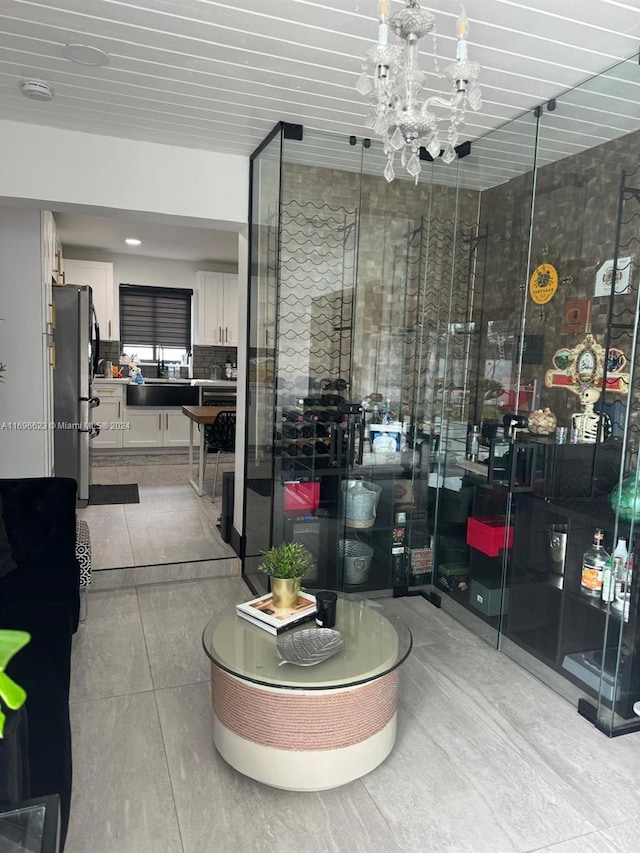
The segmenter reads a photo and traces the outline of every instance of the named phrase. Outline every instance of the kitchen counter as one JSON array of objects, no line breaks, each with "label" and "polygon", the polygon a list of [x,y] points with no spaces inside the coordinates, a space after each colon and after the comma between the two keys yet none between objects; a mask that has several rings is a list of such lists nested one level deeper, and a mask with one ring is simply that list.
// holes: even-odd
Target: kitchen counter
[{"label": "kitchen counter", "polygon": [[[190,379],[187,378],[176,379],[150,377],[144,379],[144,384],[179,385],[185,385],[209,387],[232,390],[237,388],[237,380],[231,380]],[[98,376],[94,376],[94,381],[97,382],[113,384],[135,384],[128,377],[120,378],[109,378]]]}]

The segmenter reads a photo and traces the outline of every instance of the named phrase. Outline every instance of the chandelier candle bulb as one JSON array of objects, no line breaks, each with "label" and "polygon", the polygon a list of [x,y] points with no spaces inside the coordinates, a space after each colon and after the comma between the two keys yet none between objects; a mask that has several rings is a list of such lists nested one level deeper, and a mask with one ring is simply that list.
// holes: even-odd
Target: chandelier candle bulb
[{"label": "chandelier candle bulb", "polygon": [[467,42],[467,37],[469,29],[468,20],[463,6],[462,11],[457,23],[457,32],[458,38],[456,54],[456,59],[459,61],[465,61],[468,59]]},{"label": "chandelier candle bulb", "polygon": [[388,0],[381,0],[379,7],[378,45],[385,46],[388,44],[388,35],[389,29],[388,25],[389,5]]}]

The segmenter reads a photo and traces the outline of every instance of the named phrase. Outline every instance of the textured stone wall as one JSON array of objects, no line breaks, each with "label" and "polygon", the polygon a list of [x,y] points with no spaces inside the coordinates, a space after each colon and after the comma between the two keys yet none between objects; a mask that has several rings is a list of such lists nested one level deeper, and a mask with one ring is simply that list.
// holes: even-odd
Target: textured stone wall
[{"label": "textured stone wall", "polygon": [[446,387],[454,382],[453,375],[445,375],[443,364],[447,356],[457,382],[463,382],[462,370],[469,347],[468,340],[453,343],[447,339],[450,323],[467,321],[473,278],[470,272],[468,234],[473,231],[478,202],[477,192],[401,180],[388,184],[383,177],[289,164],[283,164],[279,334],[286,343],[280,363],[292,376],[309,374],[312,378],[337,377],[351,380],[350,399],[358,401],[373,393],[390,400],[396,417],[432,420],[439,411]]},{"label": "textured stone wall", "polygon": [[227,360],[227,356],[230,356],[232,364],[237,364],[237,349],[233,347],[202,346],[194,345],[193,350],[193,378],[200,379],[208,379],[212,378],[213,368],[217,367],[217,376],[220,380],[225,378],[225,364]]},{"label": "textured stone wall", "polygon": [[[596,270],[614,255],[619,190],[622,169],[632,172],[637,166],[640,133],[633,134],[538,169],[533,219],[530,266],[527,256],[532,180],[531,174],[521,176],[508,183],[486,191],[482,194],[481,221],[488,229],[487,252],[487,278],[480,359],[481,373],[487,358],[496,358],[496,346],[486,339],[487,321],[500,321],[510,330],[504,343],[506,359],[515,358],[524,308],[524,334],[543,337],[541,363],[523,365],[522,376],[538,379],[541,405],[550,407],[557,415],[560,423],[569,424],[571,414],[579,409],[579,399],[570,391],[544,387],[544,374],[552,365],[553,354],[559,349],[575,347],[586,335],[587,327],[572,333],[563,330],[567,302],[588,299],[591,303],[590,329],[600,345],[605,346],[610,301],[608,297],[594,297]],[[544,306],[536,306],[528,296],[528,279],[531,271],[545,261],[557,267],[560,284],[556,295]],[[625,202],[624,219],[621,235],[622,255],[636,255],[640,203],[632,199]],[[625,323],[634,323],[637,289],[637,262],[633,262],[631,294],[615,297],[615,311]],[[629,356],[632,345],[631,333],[623,331],[613,344]],[[605,403],[625,402],[625,397],[607,392]]]}]

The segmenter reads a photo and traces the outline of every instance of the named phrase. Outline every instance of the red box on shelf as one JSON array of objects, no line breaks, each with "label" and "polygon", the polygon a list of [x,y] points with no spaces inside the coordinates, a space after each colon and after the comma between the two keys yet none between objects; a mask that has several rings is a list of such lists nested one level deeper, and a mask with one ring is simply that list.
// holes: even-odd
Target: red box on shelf
[{"label": "red box on shelf", "polygon": [[290,512],[307,511],[311,511],[317,509],[319,505],[320,495],[320,482],[284,482],[284,511]]},{"label": "red box on shelf", "polygon": [[[505,544],[505,516],[483,516],[474,518],[470,516],[467,520],[467,544],[472,547],[491,557],[496,557]],[[513,526],[508,527],[507,548],[511,548],[513,541]]]}]

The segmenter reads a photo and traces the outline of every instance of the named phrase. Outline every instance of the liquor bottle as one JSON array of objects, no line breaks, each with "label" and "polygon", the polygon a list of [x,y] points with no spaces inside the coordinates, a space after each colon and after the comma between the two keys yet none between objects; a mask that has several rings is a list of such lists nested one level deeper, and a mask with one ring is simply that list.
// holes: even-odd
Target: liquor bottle
[{"label": "liquor bottle", "polygon": [[468,433],[467,440],[467,449],[466,458],[470,461],[476,462],[478,458],[479,448],[480,429],[478,425],[473,425],[472,430]]},{"label": "liquor bottle", "polygon": [[619,593],[627,591],[627,584],[630,588],[631,575],[630,570],[630,566],[632,562],[629,557],[626,540],[620,537],[617,542],[616,547],[612,555],[615,561],[617,560],[616,570],[617,578],[617,589]]},{"label": "liquor bottle", "polygon": [[601,598],[603,602],[608,603],[614,601],[616,594],[616,566],[620,558],[609,558],[605,563],[602,574],[602,579]]},{"label": "liquor bottle", "polygon": [[593,545],[583,553],[581,580],[581,591],[587,595],[594,596],[600,596],[602,588],[602,578],[605,565],[610,556],[603,546],[604,536],[602,529],[596,529],[593,536]]},{"label": "liquor bottle", "polygon": [[623,564],[627,563],[629,557],[626,540],[622,538],[619,538],[613,553],[612,556],[620,558]]}]

